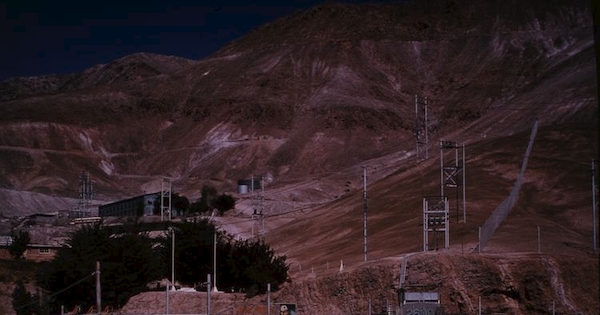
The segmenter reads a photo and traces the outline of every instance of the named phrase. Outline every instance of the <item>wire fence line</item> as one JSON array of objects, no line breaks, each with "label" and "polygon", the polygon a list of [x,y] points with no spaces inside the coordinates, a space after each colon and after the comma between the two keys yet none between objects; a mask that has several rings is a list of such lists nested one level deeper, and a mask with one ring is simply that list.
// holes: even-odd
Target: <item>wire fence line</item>
[{"label": "wire fence line", "polygon": [[509,195],[500,203],[487,220],[480,228],[479,243],[473,250],[473,252],[477,251],[481,252],[489,241],[498,227],[506,217],[516,203],[520,192],[525,172],[534,141],[537,133],[538,123],[537,119],[536,119],[532,128],[529,141],[524,158],[523,159],[520,171],[515,183]]}]

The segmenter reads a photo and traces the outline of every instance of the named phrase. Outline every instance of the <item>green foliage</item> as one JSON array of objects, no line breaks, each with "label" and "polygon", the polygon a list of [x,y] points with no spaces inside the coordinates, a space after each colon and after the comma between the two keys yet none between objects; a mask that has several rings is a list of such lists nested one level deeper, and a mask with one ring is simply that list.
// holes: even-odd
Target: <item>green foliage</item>
[{"label": "green foliage", "polygon": [[13,241],[8,248],[9,252],[13,258],[18,259],[22,259],[25,252],[30,241],[30,236],[28,232],[22,231],[18,233],[13,233]]},{"label": "green foliage", "polygon": [[280,285],[289,280],[288,275],[289,267],[285,262],[287,256],[276,256],[274,252],[268,245],[261,241],[246,240],[233,243],[226,255],[225,264],[230,272],[221,282],[226,286],[239,287],[245,291],[249,297],[266,292],[267,283],[270,283],[273,291],[277,291]]},{"label": "green foliage", "polygon": [[13,308],[16,312],[17,315],[29,315],[34,314],[37,306],[36,297],[29,293],[26,289],[22,281],[18,280],[12,294],[12,302]]},{"label": "green foliage", "polygon": [[[85,226],[71,234],[66,246],[59,250],[54,260],[39,267],[36,277],[36,284],[46,291],[44,304],[48,306],[49,313],[58,313],[62,304],[67,310],[78,306],[85,310],[95,305],[95,273],[96,262],[100,261],[100,279],[103,305],[117,309],[123,306],[130,297],[146,290],[148,283],[163,278],[170,278],[174,236],[175,278],[180,284],[193,285],[206,281],[207,274],[213,274],[214,245],[216,236],[218,282],[219,288],[228,289],[234,288],[243,290],[250,296],[266,292],[266,283],[271,283],[273,290],[277,290],[281,284],[288,280],[288,267],[285,263],[285,256],[276,256],[271,248],[264,243],[251,241],[227,241],[232,237],[216,230],[213,224],[205,219],[176,223],[170,222],[169,231],[164,224],[147,226],[136,221],[119,227],[105,227],[100,224],[93,226]],[[164,236],[154,240],[150,239],[145,232],[149,229],[166,231]],[[32,297],[20,291],[15,294],[22,301]]]},{"label": "green foliage", "polygon": [[135,233],[128,231],[116,235],[112,230],[99,225],[82,227],[71,235],[65,247],[61,248],[53,261],[40,268],[37,277],[37,285],[50,292],[53,299],[49,301],[51,312],[60,312],[60,305],[64,305],[68,310],[78,305],[83,309],[87,309],[95,304],[90,297],[95,296],[95,279],[94,274],[96,262],[100,261],[100,278],[102,286],[102,297],[103,305],[119,308],[132,296],[144,291],[147,283],[160,277],[161,259],[152,252],[152,241],[143,233]]},{"label": "green foliage", "polygon": [[235,207],[236,199],[233,197],[227,194],[221,194],[216,198],[214,202],[214,206],[218,211],[221,216],[227,211],[234,208]]},{"label": "green foliage", "polygon": [[172,204],[173,208],[177,209],[184,212],[188,211],[188,209],[190,205],[189,199],[188,198],[184,196],[180,196],[180,195],[176,193],[172,195]]},{"label": "green foliage", "polygon": [[[205,281],[207,274],[211,273],[212,268],[213,246],[216,228],[206,219],[188,221],[174,224],[170,227],[175,231],[175,260],[176,280],[182,284],[191,285],[196,283]],[[168,262],[168,269],[164,271],[164,275],[170,279],[170,274],[172,259],[172,234],[168,232],[162,240],[162,257],[169,257]]]},{"label": "green foliage", "polygon": [[217,197],[217,191],[214,187],[210,186],[204,185],[201,190],[201,198],[197,201],[191,204],[189,208],[189,212],[194,213],[203,213],[211,211],[215,207],[214,202]]},{"label": "green foliage", "polygon": [[[173,192],[171,195],[171,205],[172,209],[177,210],[183,212],[189,212],[190,204],[189,199],[186,197],[177,193]],[[161,215],[161,201],[159,196],[155,202],[153,211],[154,215]],[[164,198],[163,202],[165,206],[168,205],[168,197],[162,197]]]},{"label": "green foliage", "polygon": [[208,211],[209,211],[208,207],[204,204],[199,201],[198,201],[190,204],[190,205],[187,212],[195,214],[198,213],[204,213]]},{"label": "green foliage", "polygon": [[[26,283],[31,282],[35,280],[35,275],[36,271],[43,263],[27,260],[0,259],[0,283],[8,283],[10,282],[15,283],[20,280]],[[0,309],[0,313],[2,313],[1,308]]]},{"label": "green foliage", "polygon": [[204,185],[201,190],[201,195],[200,202],[206,204],[209,208],[213,206],[213,202],[217,195],[217,191],[214,187],[210,186]]},{"label": "green foliage", "polygon": [[[289,268],[285,262],[286,256],[276,256],[273,250],[264,242],[254,241],[228,241],[232,237],[216,230],[213,224],[205,219],[179,223],[172,226],[175,232],[175,279],[181,283],[188,285],[205,282],[208,274],[213,274],[214,239],[215,235],[217,239],[217,271],[218,287],[228,291],[232,289],[245,291],[249,297],[266,292],[267,283],[271,283],[272,288],[275,292],[280,285],[287,281]],[[171,257],[172,243],[171,233],[163,239],[162,247],[163,256]],[[165,277],[171,273],[165,270]]]},{"label": "green foliage", "polygon": [[227,211],[234,208],[236,200],[235,198],[227,194],[222,194],[218,195],[216,189],[213,187],[204,185],[202,188],[201,193],[201,197],[198,201],[193,203],[189,205],[189,212],[194,213],[203,213],[212,211],[214,209],[218,209],[219,215],[223,215]]}]

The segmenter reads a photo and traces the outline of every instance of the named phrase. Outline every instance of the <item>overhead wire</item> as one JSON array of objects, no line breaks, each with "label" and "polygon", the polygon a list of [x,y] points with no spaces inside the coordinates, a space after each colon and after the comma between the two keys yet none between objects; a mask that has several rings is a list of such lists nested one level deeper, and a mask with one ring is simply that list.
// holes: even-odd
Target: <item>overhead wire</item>
[{"label": "overhead wire", "polygon": [[[62,289],[47,296],[46,295],[46,299],[50,299],[56,296],[61,293],[62,293],[75,286],[79,284],[96,275],[96,272],[93,272],[89,275],[85,276],[85,277],[80,279],[66,287]],[[20,309],[29,306],[34,305],[39,302],[37,301],[33,301],[26,304],[16,307],[15,306],[15,310],[19,310]]]}]

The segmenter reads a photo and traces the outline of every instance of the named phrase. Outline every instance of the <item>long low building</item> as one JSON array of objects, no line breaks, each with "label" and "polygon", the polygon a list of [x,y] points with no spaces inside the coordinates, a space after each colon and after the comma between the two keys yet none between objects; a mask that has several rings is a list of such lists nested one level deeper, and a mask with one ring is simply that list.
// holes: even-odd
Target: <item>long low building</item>
[{"label": "long low building", "polygon": [[149,194],[146,194],[123,200],[117,201],[112,203],[99,206],[99,217],[120,216],[129,216],[133,217],[142,216],[150,216],[154,214],[155,202],[160,201],[159,199],[160,193],[153,193]]}]

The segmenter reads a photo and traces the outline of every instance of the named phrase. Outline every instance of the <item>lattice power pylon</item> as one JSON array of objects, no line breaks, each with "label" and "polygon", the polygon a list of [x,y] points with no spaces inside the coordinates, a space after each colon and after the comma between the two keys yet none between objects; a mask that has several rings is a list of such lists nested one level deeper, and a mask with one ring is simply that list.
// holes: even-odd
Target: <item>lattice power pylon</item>
[{"label": "lattice power pylon", "polygon": [[[440,140],[440,179],[441,177],[440,195],[445,196],[449,196],[449,195],[445,188],[451,188],[455,189],[456,195],[456,206],[457,222],[459,222],[460,203],[459,200],[462,199],[463,223],[466,223],[466,200],[465,157],[465,146],[454,141],[448,141]],[[446,153],[446,151],[453,151],[451,155]],[[450,155],[450,159],[445,159],[446,155]],[[458,196],[461,189],[462,191],[462,196]]]},{"label": "lattice power pylon", "polygon": [[423,197],[423,251],[430,251],[430,240],[429,235],[433,232],[433,249],[438,250],[437,239],[437,232],[444,232],[444,248],[449,250],[449,210],[447,197],[442,196]]},{"label": "lattice power pylon", "polygon": [[71,212],[69,215],[70,217],[74,218],[91,217],[91,202],[95,195],[90,177],[89,172],[83,171],[79,177],[79,192],[76,210]]},{"label": "lattice power pylon", "polygon": [[253,223],[252,226],[252,238],[256,237],[255,236],[255,229],[257,232],[257,238],[261,240],[264,239],[265,230],[264,227],[264,182],[262,176],[257,184],[255,184],[255,179],[252,175],[251,182],[251,188],[250,186],[252,196],[251,203],[253,213],[252,214]]},{"label": "lattice power pylon", "polygon": [[168,220],[171,221],[172,217],[172,204],[171,200],[172,190],[172,184],[171,179],[163,178],[161,184],[160,202],[161,206],[161,221],[164,221],[164,217],[168,215]]},{"label": "lattice power pylon", "polygon": [[414,130],[416,141],[416,156],[417,162],[428,159],[428,117],[427,98],[415,95],[415,132]]}]

